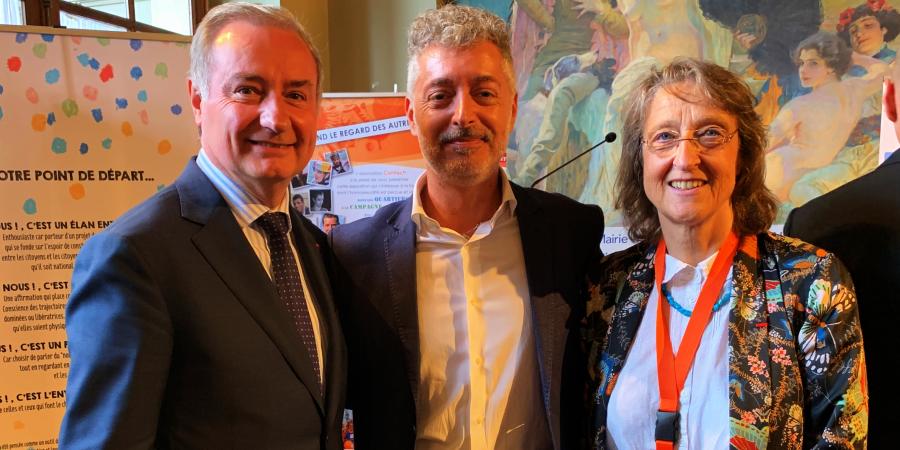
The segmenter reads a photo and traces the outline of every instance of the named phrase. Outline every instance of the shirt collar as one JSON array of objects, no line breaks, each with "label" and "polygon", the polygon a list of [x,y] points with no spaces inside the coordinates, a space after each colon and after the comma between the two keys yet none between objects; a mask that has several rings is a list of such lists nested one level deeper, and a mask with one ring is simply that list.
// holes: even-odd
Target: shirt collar
[{"label": "shirt collar", "polygon": [[705,280],[708,276],[712,266],[719,251],[717,251],[695,266],[682,261],[675,257],[667,253],[666,256],[666,267],[663,282],[668,284],[677,276],[684,271],[688,278],[694,277],[695,272],[699,272],[700,280]]},{"label": "shirt collar", "polygon": [[[412,200],[411,220],[416,224],[417,229],[421,230],[426,221],[436,224],[437,222],[432,218],[428,216],[424,209],[421,196],[426,184],[426,175],[424,171],[417,179],[413,193]],[[512,190],[510,182],[504,170],[499,170],[500,176],[499,182],[501,187],[501,203],[490,221],[493,223],[507,210],[510,217],[514,217],[517,204],[517,200]]]},{"label": "shirt collar", "polygon": [[237,180],[233,180],[211,162],[202,147],[197,156],[197,165],[223,197],[233,213],[241,229],[248,227],[264,213],[271,211],[289,214],[288,204],[290,195],[289,189],[280,204],[276,208],[271,209],[258,199]]}]

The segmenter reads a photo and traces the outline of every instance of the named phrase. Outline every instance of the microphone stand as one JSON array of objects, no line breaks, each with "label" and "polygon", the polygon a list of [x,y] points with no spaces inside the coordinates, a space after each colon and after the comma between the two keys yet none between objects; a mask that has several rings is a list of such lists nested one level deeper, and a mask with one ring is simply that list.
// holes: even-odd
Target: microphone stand
[{"label": "microphone stand", "polygon": [[615,132],[610,132],[605,136],[603,140],[579,154],[573,158],[539,178],[532,183],[530,187],[534,188],[537,184],[556,172],[565,167],[579,158],[602,145],[602,144],[614,142],[617,136]]}]

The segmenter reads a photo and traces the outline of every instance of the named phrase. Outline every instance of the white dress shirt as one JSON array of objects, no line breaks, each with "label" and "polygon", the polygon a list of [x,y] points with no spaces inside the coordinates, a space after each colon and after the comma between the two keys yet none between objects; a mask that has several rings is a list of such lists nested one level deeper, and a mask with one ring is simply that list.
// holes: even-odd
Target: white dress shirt
[{"label": "white dress shirt", "polygon": [[[289,203],[290,193],[287,189],[283,201],[274,209],[270,209],[236,181],[229,178],[209,160],[202,148],[196,160],[199,168],[204,173],[228,204],[237,222],[259,260],[271,278],[272,274],[272,267],[270,251],[266,241],[266,235],[254,221],[263,214],[270,211],[284,213],[289,215]],[[302,265],[297,252],[295,239],[291,230],[293,225],[288,221],[288,234],[292,245],[290,247],[299,271],[305,300],[308,308],[315,338],[320,368],[320,382],[324,382],[325,369],[320,324],[316,308],[311,296]],[[301,337],[297,336],[298,343]]]},{"label": "white dress shirt", "polygon": [[[732,301],[732,270],[730,270],[718,299],[726,292],[730,299],[717,311],[712,314],[703,334],[692,366],[679,397],[680,424],[677,445],[677,449],[708,450],[729,448],[729,368],[728,325]],[[656,343],[656,313],[658,301],[663,301],[654,287],[650,296],[634,342],[611,394],[607,418],[607,438],[611,449],[644,450],[655,448],[655,423],[659,402]],[[694,267],[667,254],[664,283],[675,301],[689,311],[693,310],[700,292],[715,259],[718,252]],[[669,328],[673,351],[677,352],[690,318],[669,307]]]},{"label": "white dress shirt", "polygon": [[479,224],[470,239],[442,226],[426,214],[422,206],[421,193],[426,184],[424,174],[419,178],[414,191],[411,218],[417,226],[416,256],[417,304],[421,354],[416,445],[417,450],[444,449],[489,449],[494,447],[501,425],[512,385],[522,358],[535,358],[534,353],[522,354],[525,341],[531,332],[529,293],[518,221],[515,215],[516,201],[506,176],[501,171],[502,201],[491,220]]}]

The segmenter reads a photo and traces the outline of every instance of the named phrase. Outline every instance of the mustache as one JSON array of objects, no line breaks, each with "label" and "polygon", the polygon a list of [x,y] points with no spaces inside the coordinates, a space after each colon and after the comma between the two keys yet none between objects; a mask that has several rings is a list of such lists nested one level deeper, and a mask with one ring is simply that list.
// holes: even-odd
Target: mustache
[{"label": "mustache", "polygon": [[492,141],[494,137],[493,133],[490,130],[473,127],[458,127],[454,126],[446,130],[439,135],[438,138],[440,144],[446,144],[458,140],[476,138],[488,143]]}]

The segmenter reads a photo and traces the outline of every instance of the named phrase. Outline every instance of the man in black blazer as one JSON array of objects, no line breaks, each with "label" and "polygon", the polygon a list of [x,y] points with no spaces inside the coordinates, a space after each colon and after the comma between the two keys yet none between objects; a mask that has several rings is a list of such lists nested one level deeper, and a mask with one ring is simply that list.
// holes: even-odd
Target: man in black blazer
[{"label": "man in black blazer", "polygon": [[[896,330],[895,320],[900,316],[900,151],[894,151],[890,157],[872,172],[855,180],[792,211],[785,222],[784,234],[804,240],[833,252],[847,267],[851,274],[859,301],[861,326],[864,333],[869,395],[869,432],[868,443],[870,448],[889,448],[895,445],[894,411],[900,399],[893,377],[893,355],[897,352],[893,337]],[[883,106],[899,137],[900,96],[892,79],[886,79]],[[900,65],[893,72],[894,79],[900,79]]]},{"label": "man in black blazer", "polygon": [[280,8],[233,3],[211,9],[198,29],[191,47],[192,63],[188,84],[195,121],[200,128],[202,149],[173,184],[125,214],[85,244],[76,261],[66,319],[71,358],[66,411],[60,434],[60,447],[93,449],[194,448],[338,449],[346,380],[346,353],[329,283],[330,256],[325,235],[289,206],[289,180],[305,166],[313,151],[319,94],[319,58],[305,31],[290,13]]},{"label": "man in black blazer", "polygon": [[450,448],[533,449],[571,449],[581,447],[585,435],[584,386],[587,364],[579,342],[579,325],[586,312],[585,271],[589,261],[598,258],[603,228],[602,211],[561,196],[511,184],[499,164],[515,119],[517,103],[507,28],[502,20],[480,9],[449,6],[421,14],[410,27],[407,116],[427,163],[411,198],[382,207],[374,216],[335,228],[330,236],[340,275],[335,282],[349,352],[349,404],[353,411],[356,449],[427,449]]}]

